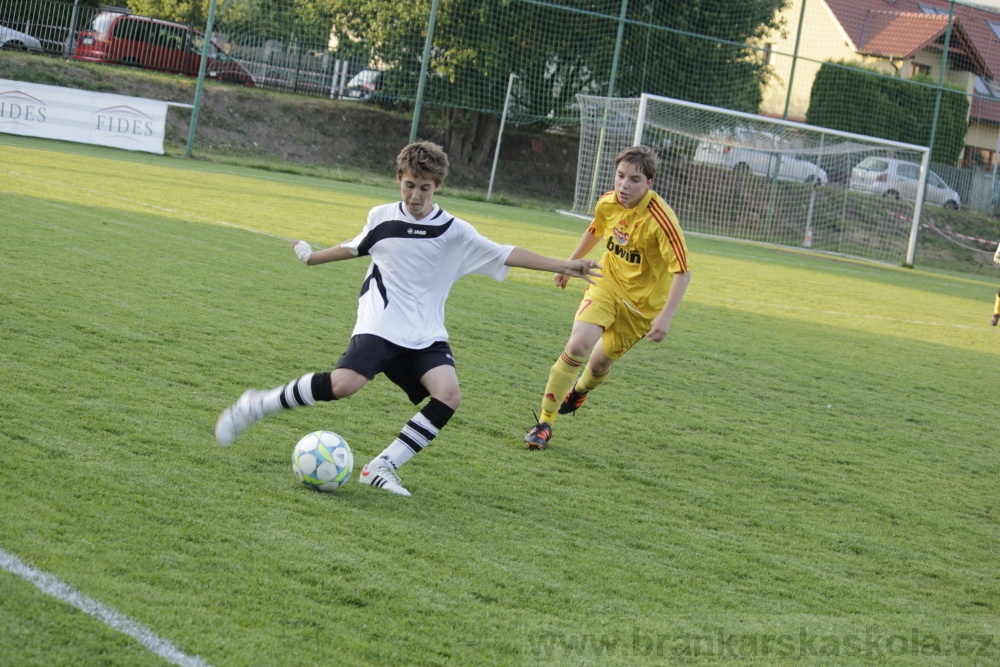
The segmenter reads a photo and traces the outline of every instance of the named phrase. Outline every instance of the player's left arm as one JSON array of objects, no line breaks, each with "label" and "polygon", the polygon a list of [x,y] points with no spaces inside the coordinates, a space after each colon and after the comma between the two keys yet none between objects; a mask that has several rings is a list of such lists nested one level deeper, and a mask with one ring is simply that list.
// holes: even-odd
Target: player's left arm
[{"label": "player's left arm", "polygon": [[563,260],[541,255],[520,247],[515,247],[510,253],[504,263],[510,267],[517,267],[549,272],[581,278],[592,284],[591,276],[599,278],[602,274],[598,271],[600,267],[596,260],[590,259],[581,259]]},{"label": "player's left arm", "polygon": [[645,337],[654,342],[658,342],[664,339],[669,330],[672,319],[685,293],[691,278],[691,273],[688,271],[683,273],[674,274],[665,304],[660,313],[652,320],[650,328]]}]

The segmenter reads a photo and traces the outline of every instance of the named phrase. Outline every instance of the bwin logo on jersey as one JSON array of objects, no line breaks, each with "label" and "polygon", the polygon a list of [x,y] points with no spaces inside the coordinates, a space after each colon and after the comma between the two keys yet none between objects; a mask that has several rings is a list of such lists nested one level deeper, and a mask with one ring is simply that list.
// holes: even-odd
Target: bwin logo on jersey
[{"label": "bwin logo on jersey", "polygon": [[428,234],[426,230],[422,230],[410,228],[408,228],[407,233],[411,235],[424,235]]},{"label": "bwin logo on jersey", "polygon": [[609,235],[606,245],[606,248],[613,253],[627,262],[635,264],[641,264],[641,256],[639,252],[634,250],[631,251],[624,248],[617,244],[614,236]]}]

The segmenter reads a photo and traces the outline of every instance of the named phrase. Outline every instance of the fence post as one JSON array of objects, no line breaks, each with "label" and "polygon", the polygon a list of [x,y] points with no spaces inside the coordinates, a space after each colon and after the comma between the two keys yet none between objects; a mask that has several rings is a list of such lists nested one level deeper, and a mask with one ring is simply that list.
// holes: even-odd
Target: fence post
[{"label": "fence post", "polygon": [[207,22],[198,75],[189,131],[189,135],[186,150],[186,157],[192,157],[198,117],[207,66],[207,61],[210,51],[213,26],[217,0],[210,0]]},{"label": "fence post", "polygon": [[929,169],[930,159],[936,137],[937,129],[944,84],[944,79],[948,61],[948,55],[954,19],[954,0],[950,0],[949,7],[948,22],[943,46],[938,86],[936,95],[927,154],[925,158],[926,164],[921,173],[922,185],[915,214],[911,234],[911,238],[908,248],[906,261],[903,266],[907,268],[913,268],[915,258],[916,246],[919,235],[920,216],[922,204],[926,197],[927,180],[925,171]]},{"label": "fence post", "polygon": [[930,135],[928,146],[932,154],[937,130],[938,121],[948,60],[948,52],[950,48],[950,43],[954,18],[954,0],[951,0],[949,6],[948,23],[946,31],[942,54],[938,86],[936,95]]},{"label": "fence post", "polygon": [[793,53],[786,97],[782,118],[787,120],[790,105],[790,101],[793,87],[802,30],[806,8],[806,4],[807,0],[802,0],[802,4]]},{"label": "fence post", "polygon": [[[782,119],[787,121],[792,93],[803,25],[807,0],[802,0],[802,3],[793,54]],[[770,189],[765,226],[762,240],[766,241],[769,234],[774,215],[774,209],[782,160],[782,153],[778,152],[775,159],[776,165]],[[813,211],[810,207],[810,216]],[[812,196],[815,197],[815,189]]]},{"label": "fence post", "polygon": [[608,97],[613,97],[620,57],[623,38],[623,34],[628,4],[628,0],[622,0],[617,32],[615,49],[610,77],[608,92]]},{"label": "fence post", "polygon": [[295,45],[297,56],[295,73],[293,79],[293,93],[297,93],[299,89],[298,85],[301,73],[302,53],[302,46],[301,41],[293,41]]},{"label": "fence post", "polygon": [[76,24],[78,13],[79,0],[74,0],[68,35],[65,44],[64,42],[63,57],[70,57],[75,50],[76,40]]},{"label": "fence post", "polygon": [[417,137],[420,113],[423,100],[425,86],[437,12],[438,10],[439,0],[433,0],[429,18],[428,30],[425,41],[421,65],[420,77],[418,83],[418,87],[415,101],[409,141],[411,143],[415,142]]},{"label": "fence post", "polygon": [[337,84],[340,72],[341,61],[338,57],[335,61],[332,75],[330,91],[329,96],[330,99],[334,99],[336,94],[337,88]]},{"label": "fence post", "polygon": [[495,154],[486,198],[488,202],[491,198],[496,170],[500,152],[500,148],[511,98],[513,84],[517,75],[512,72],[509,77],[505,98],[505,102],[502,114],[498,135]]},{"label": "fence post", "polygon": [[[599,180],[599,170],[603,152],[607,126],[608,105],[606,103],[602,120],[602,125],[597,148],[590,192],[588,199],[588,211],[593,209],[596,199],[596,192]],[[613,96],[623,37],[624,26],[627,10],[628,0],[622,0],[617,32],[615,49],[609,83],[607,97],[609,101]]]}]

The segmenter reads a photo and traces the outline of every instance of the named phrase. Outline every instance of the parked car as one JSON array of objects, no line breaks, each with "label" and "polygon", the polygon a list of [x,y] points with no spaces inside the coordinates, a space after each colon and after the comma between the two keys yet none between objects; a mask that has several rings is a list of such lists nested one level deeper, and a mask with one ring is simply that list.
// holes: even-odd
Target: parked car
[{"label": "parked car", "polygon": [[735,171],[765,176],[777,175],[778,180],[793,181],[823,185],[829,183],[826,171],[812,162],[790,152],[791,146],[779,136],[769,132],[742,127],[733,127],[713,131],[709,140],[699,141],[692,159],[696,163],[717,166]]},{"label": "parked car", "polygon": [[42,52],[43,48],[41,42],[34,37],[25,33],[0,25],[0,49],[38,52]]},{"label": "parked car", "polygon": [[350,99],[358,101],[368,101],[372,100],[376,93],[382,89],[384,78],[384,71],[369,69],[364,69],[349,80],[346,86],[344,95],[345,99]]},{"label": "parked car", "polygon": [[[852,169],[849,185],[850,189],[898,199],[915,200],[919,194],[920,164],[891,158],[875,157],[867,157]],[[925,201],[954,209],[961,208],[961,196],[935,173],[928,169]]]},{"label": "parked car", "polygon": [[[161,20],[115,12],[103,12],[96,15],[89,29],[79,33],[73,60],[128,65],[167,72],[198,76],[204,42],[204,34],[185,25]],[[213,79],[251,86],[255,85],[253,77],[242,64],[228,56],[213,41],[210,45],[206,74]]]}]

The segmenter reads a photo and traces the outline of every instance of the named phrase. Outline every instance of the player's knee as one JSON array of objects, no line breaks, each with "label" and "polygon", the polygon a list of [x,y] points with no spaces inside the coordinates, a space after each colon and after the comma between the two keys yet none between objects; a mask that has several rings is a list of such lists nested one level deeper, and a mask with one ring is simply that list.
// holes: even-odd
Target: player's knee
[{"label": "player's knee", "polygon": [[460,389],[457,387],[450,387],[445,390],[437,392],[433,397],[449,406],[453,410],[457,410],[462,401],[462,397]]},{"label": "player's knee", "polygon": [[358,392],[367,382],[367,378],[359,375],[355,376],[341,375],[334,372],[331,376],[331,385],[334,396],[338,399],[346,398]]},{"label": "player's knee", "polygon": [[582,341],[571,337],[565,348],[565,352],[575,358],[587,358],[590,351],[590,349],[586,341]]}]

